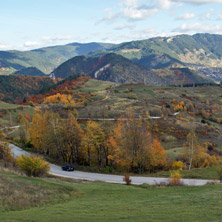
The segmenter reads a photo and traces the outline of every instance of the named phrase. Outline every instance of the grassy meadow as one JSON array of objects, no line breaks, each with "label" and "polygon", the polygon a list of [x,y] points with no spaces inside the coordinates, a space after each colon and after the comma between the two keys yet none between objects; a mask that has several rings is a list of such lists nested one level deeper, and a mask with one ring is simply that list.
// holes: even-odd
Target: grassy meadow
[{"label": "grassy meadow", "polygon": [[4,102],[0,102],[0,125],[3,127],[14,126],[18,124],[16,120],[16,118],[20,113],[24,115],[28,114],[30,117],[32,116],[34,111],[33,107],[20,105],[5,103]]},{"label": "grassy meadow", "polygon": [[[0,200],[0,221],[33,222],[62,222],[76,221],[81,222],[126,221],[128,222],[133,221],[167,221],[195,221],[206,222],[211,221],[220,222],[222,217],[222,185],[220,184],[197,187],[155,187],[146,185],[136,186],[130,186],[97,182],[90,182],[73,180],[58,178],[30,178],[0,171],[0,189],[1,193]],[[10,193],[10,202],[3,197],[6,192]],[[29,198],[32,200],[32,205],[25,205]],[[8,182],[6,186],[4,181]],[[38,189],[38,196],[36,193]]]}]

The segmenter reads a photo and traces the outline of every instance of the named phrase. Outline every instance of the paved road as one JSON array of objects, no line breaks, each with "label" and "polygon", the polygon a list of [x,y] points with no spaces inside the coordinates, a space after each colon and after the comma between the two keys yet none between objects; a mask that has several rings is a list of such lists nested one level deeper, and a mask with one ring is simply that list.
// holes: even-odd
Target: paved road
[{"label": "paved road", "polygon": [[[50,164],[50,174],[57,176],[69,178],[85,180],[92,181],[102,181],[110,183],[120,183],[118,184],[124,183],[123,180],[123,176],[117,175],[102,174],[96,173],[91,173],[79,171],[75,171],[71,172],[62,171],[60,167],[53,164]],[[132,184],[138,185],[146,183],[147,184],[153,185],[163,183],[168,183],[170,179],[166,178],[148,177],[134,176],[129,177],[132,179]],[[208,180],[188,179],[181,179],[181,180],[184,185],[193,186],[199,186],[204,185],[210,182],[213,182],[213,180]],[[19,156],[23,154],[26,155],[30,155],[29,153],[16,146],[12,144],[10,144],[11,149],[14,157],[15,157]]]}]

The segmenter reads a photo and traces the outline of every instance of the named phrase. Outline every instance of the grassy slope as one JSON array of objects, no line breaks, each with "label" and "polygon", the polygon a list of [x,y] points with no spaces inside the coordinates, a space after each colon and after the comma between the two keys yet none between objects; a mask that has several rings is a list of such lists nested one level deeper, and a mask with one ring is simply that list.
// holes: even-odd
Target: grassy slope
[{"label": "grassy slope", "polygon": [[28,115],[32,116],[34,111],[33,107],[28,106],[24,106],[11,104],[0,102],[0,114],[3,114],[3,117],[0,118],[0,125],[4,127],[5,126],[9,126],[11,125],[10,120],[10,116],[11,114],[12,125],[14,126],[18,124],[16,120],[17,115],[21,114],[20,113],[24,115],[28,114]]},{"label": "grassy slope", "polygon": [[[206,101],[209,100],[211,106],[218,104],[222,105],[222,99],[221,95],[222,91],[222,87],[212,87],[208,86],[202,87],[190,87],[186,88],[172,87],[157,87],[145,85],[117,84],[108,83],[113,86],[110,89],[104,90],[107,86],[104,82],[91,79],[86,85],[79,89],[85,92],[96,92],[97,95],[102,95],[96,101],[92,102],[89,101],[87,106],[83,107],[78,110],[80,118],[81,117],[103,118],[104,117],[109,118],[118,117],[122,114],[130,110],[133,110],[137,116],[144,116],[144,112],[149,111],[151,116],[161,116],[163,103],[170,104],[173,99],[180,101],[183,100],[187,104],[192,103],[199,107],[207,108]],[[199,142],[202,143],[207,141],[217,143],[220,147],[222,141],[220,136],[217,135],[216,130],[222,130],[221,125],[215,124],[211,126],[207,126],[206,124],[201,124],[201,119],[197,117],[193,117],[185,113],[181,113],[181,116],[189,119],[189,123],[177,120],[175,117],[170,117],[165,120],[160,120],[161,131],[163,131],[163,135],[167,135],[176,134],[171,132],[172,128],[185,130],[187,132],[191,129],[196,129],[200,131],[206,130],[212,133],[208,136],[199,135]],[[163,144],[166,149],[176,148],[181,147],[185,141],[181,139],[180,141],[176,140],[166,140]],[[150,122],[154,124],[159,121],[154,120]],[[186,94],[186,98],[182,97]]]},{"label": "grassy slope", "polygon": [[45,205],[24,210],[16,211],[0,212],[0,222],[12,221],[21,222],[28,221],[37,222],[68,222],[73,221],[84,222],[117,221],[147,221],[198,221],[202,222],[207,221],[221,221],[222,213],[222,188],[221,184],[215,185],[209,185],[201,187],[164,187],[136,186],[129,186],[96,182],[81,182],[62,179],[32,179],[15,176],[8,176],[16,181],[18,180],[30,183],[34,185],[37,183],[42,185],[46,183],[47,185],[44,189],[52,188],[54,192],[58,188],[64,190],[73,190],[82,195],[74,196],[67,203],[62,200],[59,204],[58,197],[54,205]]},{"label": "grassy slope", "polygon": [[56,203],[63,202],[67,200],[71,199],[71,197],[77,196],[77,191],[73,188],[69,186],[65,186],[61,181],[51,181],[46,179],[30,178],[11,173],[10,171],[2,171],[0,168],[0,213],[11,210],[19,210],[41,205]]}]

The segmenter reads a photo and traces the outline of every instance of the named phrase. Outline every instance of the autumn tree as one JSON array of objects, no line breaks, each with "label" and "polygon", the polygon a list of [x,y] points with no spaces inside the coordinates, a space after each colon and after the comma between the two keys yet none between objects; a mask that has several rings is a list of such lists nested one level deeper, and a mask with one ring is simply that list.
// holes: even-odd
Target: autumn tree
[{"label": "autumn tree", "polygon": [[164,148],[165,147],[162,147],[158,139],[156,138],[155,137],[150,147],[149,152],[149,160],[150,170],[156,171],[157,170],[163,170],[166,165],[166,152]]},{"label": "autumn tree", "polygon": [[28,141],[30,136],[29,135],[29,130],[30,124],[26,117],[25,117],[21,114],[20,113],[19,121],[20,127],[19,129],[20,139],[23,144],[27,143],[25,142]]},{"label": "autumn tree", "polygon": [[187,136],[187,144],[188,146],[187,153],[189,164],[189,171],[192,167],[192,163],[193,163],[194,156],[197,156],[199,152],[198,148],[197,144],[198,145],[197,139],[196,135],[194,131],[190,131],[188,135]]},{"label": "autumn tree", "polygon": [[65,147],[63,146],[65,149],[62,150],[63,160],[65,156],[67,157],[66,162],[69,162],[76,163],[80,164],[81,148],[81,144],[83,136],[83,131],[77,121],[73,114],[70,112],[68,115],[68,119],[63,123],[65,124],[63,130],[64,134],[64,141]]},{"label": "autumn tree", "polygon": [[98,163],[96,164],[100,167],[104,165],[104,166],[108,164],[108,157],[109,153],[107,145],[106,137],[104,132],[100,125],[96,122],[92,121],[88,121],[87,124],[87,128],[86,126],[84,141],[83,140],[84,151],[87,161],[88,165],[90,165],[93,163]]},{"label": "autumn tree", "polygon": [[70,112],[67,119],[62,119],[58,113],[46,111],[46,112],[37,111],[34,115],[32,123],[30,130],[31,143],[33,144],[36,149],[56,159],[62,158],[65,162],[72,163],[80,163],[81,145],[83,134],[83,132],[73,114]]},{"label": "autumn tree", "polygon": [[32,123],[29,131],[32,145],[38,150],[42,151],[40,152],[45,152],[45,148],[44,139],[43,139],[45,135],[45,131],[47,126],[46,117],[41,110],[37,110],[34,114],[32,119]]},{"label": "autumn tree", "polygon": [[149,131],[148,125],[146,121],[140,120],[136,120],[134,113],[129,113],[127,116],[119,119],[116,128],[114,129],[113,138],[111,138],[111,142],[115,151],[114,158],[116,164],[126,168],[130,170],[136,171],[140,173],[149,168],[149,151],[152,141],[152,137]]}]

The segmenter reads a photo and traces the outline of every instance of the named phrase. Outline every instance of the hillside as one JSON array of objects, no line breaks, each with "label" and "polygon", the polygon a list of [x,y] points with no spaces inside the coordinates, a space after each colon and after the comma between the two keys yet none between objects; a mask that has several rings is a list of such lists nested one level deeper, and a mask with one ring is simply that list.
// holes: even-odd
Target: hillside
[{"label": "hillside", "polygon": [[33,76],[46,76],[43,72],[38,69],[34,67],[27,67],[29,68],[25,68],[20,70],[13,73],[14,75],[18,75]]},{"label": "hillside", "polygon": [[24,99],[32,95],[38,94],[41,91],[43,91],[55,85],[55,81],[52,79],[48,77],[36,77],[32,76],[32,77],[20,75],[12,75],[8,76],[0,76],[0,100],[3,101],[13,103],[19,103],[23,102]]},{"label": "hillside", "polygon": [[171,85],[188,84],[205,83],[209,83],[214,82],[187,68],[155,69],[151,70],[128,59],[127,59],[120,55],[114,53],[110,53],[103,56],[97,57],[87,57],[81,56],[75,57],[69,60],[61,65],[51,73],[51,76],[55,78],[66,78],[74,73],[82,75],[87,75],[100,80],[110,81],[120,83],[125,83],[130,82],[134,83],[138,82],[142,82],[146,84],[157,85]]},{"label": "hillside", "polygon": [[114,53],[110,53],[100,57],[87,57],[89,58],[83,56],[75,57],[69,60],[61,65],[50,74],[56,78],[66,78],[74,73],[83,75],[87,75],[100,80],[110,81],[119,83],[134,82],[144,82],[147,84],[157,85],[161,85],[166,84],[165,80],[164,80],[153,72],[121,56]]},{"label": "hillside", "polygon": [[108,50],[92,53],[90,55],[98,56],[99,55],[110,52],[114,52],[145,66],[148,68],[164,68],[167,66],[185,66],[194,66],[217,67],[222,67],[222,51],[220,46],[222,45],[222,35],[208,34],[196,34],[191,36],[189,35],[181,35],[170,37],[158,37],[145,40],[135,41],[123,43],[115,46]]},{"label": "hillside", "polygon": [[47,47],[33,50],[29,51],[0,51],[0,74],[10,74],[18,70],[28,67],[35,67],[47,74],[51,72],[52,70],[65,61],[73,57],[78,55],[82,55],[94,51],[98,50],[107,49],[114,45],[113,44],[97,43],[88,43],[84,44],[76,43],[71,43],[71,44],[55,46]]},{"label": "hillside", "polygon": [[[186,139],[187,133],[193,128],[197,134],[198,140],[202,143],[207,141],[216,144],[220,147],[222,146],[222,117],[221,113],[222,103],[221,92],[222,94],[222,88],[218,86],[182,87],[160,86],[150,86],[142,84],[115,84],[98,80],[91,79],[74,92],[80,92],[85,94],[90,92],[96,94],[94,100],[91,98],[87,99],[86,105],[77,109],[79,113],[79,118],[91,118],[95,119],[102,118],[117,118],[125,113],[133,110],[137,117],[147,118],[147,112],[153,117],[158,117],[151,120],[152,129],[160,135],[162,141],[162,145],[166,148],[173,148],[182,147]],[[179,105],[182,101],[184,105]],[[110,87],[106,86],[110,83]],[[178,112],[178,115],[173,115]]]}]

